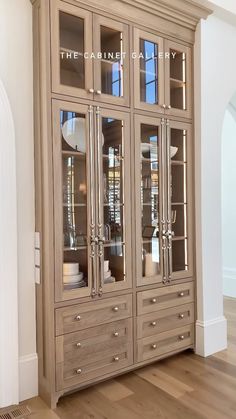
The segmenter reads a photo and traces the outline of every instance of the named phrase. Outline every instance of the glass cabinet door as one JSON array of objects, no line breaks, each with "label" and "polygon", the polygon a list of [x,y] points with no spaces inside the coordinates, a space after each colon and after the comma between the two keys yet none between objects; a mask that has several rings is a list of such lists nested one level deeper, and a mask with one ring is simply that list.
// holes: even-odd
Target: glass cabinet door
[{"label": "glass cabinet door", "polygon": [[169,277],[171,280],[192,276],[193,272],[192,259],[192,190],[193,186],[192,179],[192,160],[191,158],[192,148],[191,127],[187,124],[173,121],[167,122],[167,157],[169,158],[168,167],[169,174],[167,177],[169,189],[167,194],[168,198],[167,224],[167,231],[172,232],[169,236],[168,248],[169,252]]},{"label": "glass cabinet door", "polygon": [[146,110],[152,111],[164,112],[164,59],[159,58],[163,52],[163,39],[155,35],[135,28],[134,31],[134,51],[133,55],[134,75],[134,85],[135,107]]},{"label": "glass cabinet door", "polygon": [[162,247],[164,243],[162,239],[163,222],[164,208],[164,200],[162,197],[164,190],[162,186],[163,179],[162,174],[163,153],[164,151],[162,143],[163,135],[163,126],[160,119],[141,116],[135,116],[135,129],[136,151],[135,155],[136,177],[136,232],[137,236],[136,245],[137,253],[136,257],[137,265],[137,279],[138,285],[147,285],[162,282],[164,273],[163,268],[162,257],[164,256]]},{"label": "glass cabinet door", "polygon": [[52,59],[52,88],[54,92],[64,94],[86,98],[93,99],[92,58],[91,60],[92,46],[92,36],[91,32],[92,24],[92,13],[80,8],[58,0],[53,0],[52,3],[53,10],[51,14],[52,42],[52,49],[51,53]]},{"label": "glass cabinet door", "polygon": [[97,216],[98,234],[98,284],[99,293],[114,291],[132,286],[131,275],[131,250],[130,246],[131,238],[130,191],[130,139],[129,116],[123,113],[103,109],[97,111],[96,115],[97,133],[97,153],[96,160],[98,164],[99,183],[97,193],[97,204],[98,212]]},{"label": "glass cabinet door", "polygon": [[91,228],[91,224],[95,224],[93,193],[90,187],[90,179],[93,175],[93,164],[90,153],[91,147],[91,117],[88,111],[88,106],[78,105],[55,101],[53,105],[54,120],[53,133],[54,177],[54,191],[55,197],[54,201],[55,223],[55,276],[56,282],[55,287],[56,301],[87,296],[91,294],[95,279],[95,250],[92,245],[90,239],[94,232]]},{"label": "glass cabinet door", "polygon": [[177,43],[165,40],[165,50],[169,55],[169,59],[165,60],[165,86],[166,114],[177,116],[187,117],[190,118],[192,110],[191,93],[192,86],[191,85],[191,49]]},{"label": "glass cabinet door", "polygon": [[94,24],[93,37],[95,58],[94,61],[94,86],[95,90],[94,95],[95,99],[101,101],[120,105],[129,106],[129,40],[128,26],[117,21],[103,17],[99,15],[94,15],[93,18]]}]

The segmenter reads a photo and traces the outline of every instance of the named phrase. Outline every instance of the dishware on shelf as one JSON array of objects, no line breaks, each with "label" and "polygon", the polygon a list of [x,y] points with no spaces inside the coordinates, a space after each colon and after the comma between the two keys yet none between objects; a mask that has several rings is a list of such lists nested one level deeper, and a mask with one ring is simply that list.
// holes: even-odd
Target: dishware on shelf
[{"label": "dishware on shelf", "polygon": [[64,275],[63,278],[63,283],[66,284],[77,284],[83,280],[84,276],[84,275],[81,271],[81,273],[74,275]]},{"label": "dishware on shelf", "polygon": [[105,240],[106,242],[110,242],[111,240],[111,228],[110,224],[105,224],[104,227],[104,234]]},{"label": "dishware on shelf", "polygon": [[72,275],[78,275],[79,273],[79,263],[74,263],[70,262],[72,263],[63,263],[63,276]]},{"label": "dishware on shelf", "polygon": [[108,272],[109,270],[109,260],[104,260],[104,272]]},{"label": "dishware on shelf", "polygon": [[176,155],[178,151],[178,147],[172,146],[170,148],[170,155],[171,159]]},{"label": "dishware on shelf", "polygon": [[107,278],[111,277],[111,270],[105,272],[104,270],[104,279],[109,279]]},{"label": "dishware on shelf", "polygon": [[152,253],[146,253],[145,256],[145,276],[148,277],[154,276],[158,273],[159,269],[159,265],[158,263],[153,261],[153,257]]},{"label": "dishware on shelf", "polygon": [[103,280],[104,284],[114,283],[115,281],[115,277],[111,276],[107,278],[104,278],[104,282]]},{"label": "dishware on shelf", "polygon": [[[150,153],[154,159],[158,160],[158,148],[156,144],[142,143],[141,144],[141,158],[146,158],[145,154]],[[170,146],[170,157],[172,158],[176,155],[178,151],[178,147],[172,146]]]},{"label": "dishware on shelf", "polygon": [[85,119],[76,117],[65,121],[62,127],[62,133],[63,137],[69,146],[75,150],[84,153],[86,153],[86,130]]}]

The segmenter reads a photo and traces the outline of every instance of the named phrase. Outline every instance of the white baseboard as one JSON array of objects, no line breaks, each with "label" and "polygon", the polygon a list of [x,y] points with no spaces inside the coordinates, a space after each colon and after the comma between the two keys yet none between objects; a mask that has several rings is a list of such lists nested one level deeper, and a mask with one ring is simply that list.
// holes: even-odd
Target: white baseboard
[{"label": "white baseboard", "polygon": [[223,295],[234,298],[236,298],[236,269],[224,268],[223,271]]},{"label": "white baseboard", "polygon": [[210,320],[205,322],[199,321],[196,322],[196,353],[201,356],[206,357],[215,353],[223,350],[227,348],[227,319],[223,316],[218,318]]},{"label": "white baseboard", "polygon": [[33,353],[25,356],[20,357],[19,362],[19,397],[20,401],[29,399],[38,395],[38,358],[37,353]]}]

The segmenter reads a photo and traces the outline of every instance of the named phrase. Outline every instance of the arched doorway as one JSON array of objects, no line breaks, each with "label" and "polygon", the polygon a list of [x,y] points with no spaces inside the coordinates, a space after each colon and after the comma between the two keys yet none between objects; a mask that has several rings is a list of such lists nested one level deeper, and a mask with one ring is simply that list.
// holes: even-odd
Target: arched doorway
[{"label": "arched doorway", "polygon": [[18,352],[18,304],[17,281],[17,215],[16,192],[16,176],[15,141],[14,126],[11,109],[5,89],[0,79],[0,142],[1,146],[0,159],[0,343],[0,408],[13,404],[18,403],[19,399]]}]

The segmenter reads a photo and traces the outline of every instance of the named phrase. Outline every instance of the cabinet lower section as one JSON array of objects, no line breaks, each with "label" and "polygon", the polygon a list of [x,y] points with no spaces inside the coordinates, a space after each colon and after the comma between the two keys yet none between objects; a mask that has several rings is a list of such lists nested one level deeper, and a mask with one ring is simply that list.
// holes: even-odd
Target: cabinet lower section
[{"label": "cabinet lower section", "polygon": [[[193,282],[185,283],[138,292],[135,306],[133,306],[133,295],[129,294],[56,309],[56,336],[55,340],[56,350],[56,392],[61,394],[84,387],[131,370],[170,355],[194,346],[194,287]],[[137,316],[133,315],[136,310]]]}]

